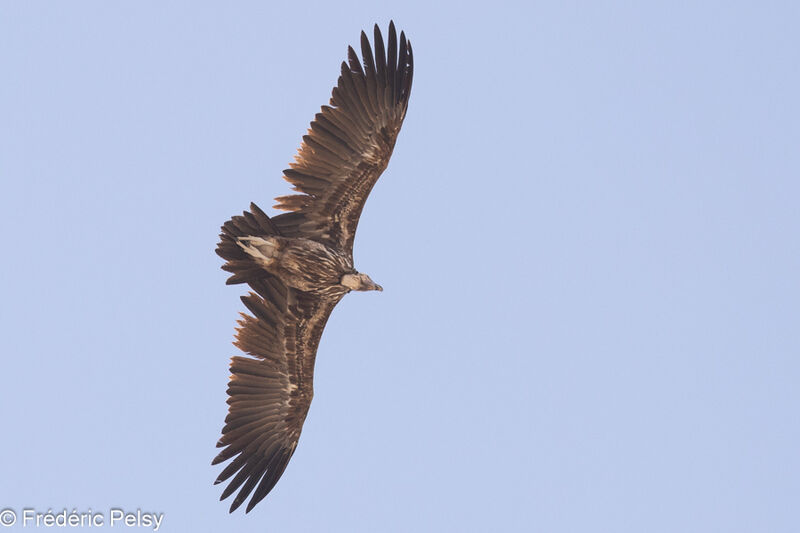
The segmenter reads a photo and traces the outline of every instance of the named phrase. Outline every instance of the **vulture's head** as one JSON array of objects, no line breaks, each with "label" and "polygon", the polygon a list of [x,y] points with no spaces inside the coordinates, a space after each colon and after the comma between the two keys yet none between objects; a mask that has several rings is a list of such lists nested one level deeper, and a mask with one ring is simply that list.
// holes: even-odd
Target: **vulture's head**
[{"label": "vulture's head", "polygon": [[356,272],[343,275],[340,284],[351,290],[360,291],[368,291],[373,290],[382,291],[382,287],[374,282],[368,275],[361,273]]}]

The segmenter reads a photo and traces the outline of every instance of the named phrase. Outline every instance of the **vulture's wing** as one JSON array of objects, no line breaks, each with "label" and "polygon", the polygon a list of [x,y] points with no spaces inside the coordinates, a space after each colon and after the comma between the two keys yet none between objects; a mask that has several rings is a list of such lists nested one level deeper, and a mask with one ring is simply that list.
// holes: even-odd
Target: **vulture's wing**
[{"label": "vulture's wing", "polygon": [[228,395],[229,413],[217,447],[225,447],[211,464],[216,464],[234,457],[214,483],[220,483],[234,476],[221,496],[221,500],[239,490],[230,508],[231,513],[253,493],[247,507],[247,513],[269,493],[281,476],[295,450],[313,394],[313,373],[316,351],[323,330],[331,311],[339,299],[323,300],[286,287],[274,277],[262,281],[250,281],[255,292],[241,298],[253,316],[242,314],[236,336],[236,346],[256,358],[238,356],[232,357]]},{"label": "vulture's wing", "polygon": [[271,219],[283,236],[310,238],[352,253],[354,236],[363,205],[374,184],[387,166],[406,112],[412,83],[413,61],[411,45],[401,31],[398,47],[395,25],[390,23],[386,49],[378,25],[374,29],[374,54],[366,34],[361,34],[363,68],[355,51],[350,47],[348,51],[348,63],[343,62],[337,86],[333,90],[329,106],[324,106],[314,119],[291,168],[284,171],[284,177],[300,194],[278,197],[276,208],[291,211]]}]

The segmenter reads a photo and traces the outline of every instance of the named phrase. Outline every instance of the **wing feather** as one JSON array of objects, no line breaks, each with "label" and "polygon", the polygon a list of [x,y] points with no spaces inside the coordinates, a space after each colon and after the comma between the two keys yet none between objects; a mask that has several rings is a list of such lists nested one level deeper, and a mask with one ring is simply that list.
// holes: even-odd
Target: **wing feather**
[{"label": "wing feather", "polygon": [[386,53],[383,38],[379,27],[376,23],[374,26],[374,32],[375,54],[377,79],[381,80],[385,80],[387,67],[386,62]]},{"label": "wing feather", "polygon": [[397,42],[396,31],[393,23],[390,23],[389,30],[387,62],[387,84],[392,92],[391,97],[393,101],[396,96],[394,93],[397,65]]},{"label": "wing feather", "polygon": [[365,81],[367,96],[367,100],[369,104],[371,112],[375,115],[380,114],[380,109],[378,105],[377,94],[378,94],[377,87],[378,87],[377,80],[376,67],[370,44],[365,32],[361,31],[361,48],[364,65]]},{"label": "wing feather", "polygon": [[361,62],[353,47],[348,47],[347,60],[341,63],[341,74],[328,106],[323,106],[312,123],[295,160],[284,173],[284,177],[299,194],[278,197],[276,208],[290,212],[273,218],[272,223],[284,236],[311,238],[351,253],[359,217],[369,193],[388,163],[405,116],[412,83],[413,57],[411,45],[401,31],[399,41],[393,21],[389,26],[387,50],[377,24],[374,30],[374,52],[365,33],[361,35]]}]

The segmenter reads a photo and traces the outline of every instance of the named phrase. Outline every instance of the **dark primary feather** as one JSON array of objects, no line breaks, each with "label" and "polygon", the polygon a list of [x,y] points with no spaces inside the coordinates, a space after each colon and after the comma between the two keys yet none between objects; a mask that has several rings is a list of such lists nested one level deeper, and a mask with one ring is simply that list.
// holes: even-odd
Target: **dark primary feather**
[{"label": "dark primary feather", "polygon": [[232,274],[226,283],[248,283],[253,290],[241,299],[251,314],[242,314],[238,324],[235,345],[251,357],[233,356],[228,391],[229,412],[217,447],[223,448],[212,464],[231,460],[218,477],[215,483],[229,482],[220,499],[237,493],[230,508],[231,513],[253,494],[246,508],[248,512],[273,489],[294,452],[313,396],[313,371],[317,349],[325,324],[342,295],[325,298],[291,288],[261,268],[237,243],[238,237],[275,235],[316,240],[351,255],[358,220],[368,194],[387,165],[406,112],[412,82],[413,62],[412,47],[401,32],[399,46],[394,24],[390,23],[387,50],[377,24],[374,29],[375,54],[365,33],[361,34],[362,63],[351,47],[329,104],[316,115],[294,161],[283,175],[299,194],[276,198],[279,208],[290,212],[271,218],[255,205],[224,224],[216,252],[227,261],[222,268]]}]

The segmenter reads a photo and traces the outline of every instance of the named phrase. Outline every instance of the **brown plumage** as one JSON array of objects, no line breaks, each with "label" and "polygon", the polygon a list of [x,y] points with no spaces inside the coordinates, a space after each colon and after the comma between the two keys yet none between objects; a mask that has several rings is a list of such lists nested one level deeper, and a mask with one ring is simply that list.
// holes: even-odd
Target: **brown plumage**
[{"label": "brown plumage", "polygon": [[365,32],[360,33],[363,65],[351,47],[328,106],[324,106],[315,117],[294,161],[283,175],[299,194],[278,197],[276,208],[289,212],[270,218],[254,204],[240,216],[235,216],[224,224],[216,252],[227,261],[222,268],[231,273],[228,284],[247,283],[253,290],[241,299],[252,315],[241,314],[234,344],[252,357],[233,356],[228,391],[229,413],[217,446],[223,448],[212,464],[232,459],[215,482],[229,481],[221,500],[238,491],[229,511],[233,512],[252,493],[247,512],[268,494],[282,474],[295,450],[313,394],[313,372],[317,348],[325,325],[333,308],[349,290],[381,290],[380,286],[353,268],[352,249],[358,221],[368,194],[387,165],[406,112],[412,82],[413,60],[411,45],[401,31],[399,45],[394,24],[390,23],[386,48],[377,24],[374,29],[374,54]]}]

